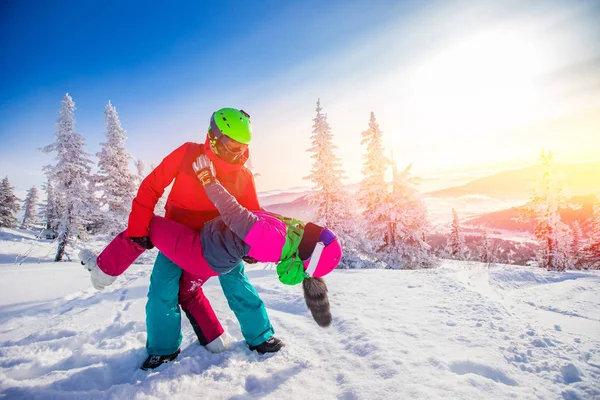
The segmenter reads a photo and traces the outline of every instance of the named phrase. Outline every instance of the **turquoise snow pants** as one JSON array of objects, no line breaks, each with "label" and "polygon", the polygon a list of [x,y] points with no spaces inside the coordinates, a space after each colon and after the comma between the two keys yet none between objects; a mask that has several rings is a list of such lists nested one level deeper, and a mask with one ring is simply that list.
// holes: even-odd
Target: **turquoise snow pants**
[{"label": "turquoise snow pants", "polygon": [[[147,341],[146,346],[149,355],[168,355],[173,353],[180,347],[182,338],[181,329],[181,314],[179,305],[180,285],[187,284],[181,280],[183,270],[160,252],[156,259],[151,276],[146,309]],[[270,338],[274,333],[263,302],[256,291],[250,283],[244,269],[244,263],[240,262],[238,266],[228,273],[219,276],[222,289],[230,307],[236,316],[240,325],[241,331],[248,345],[255,346]],[[202,293],[201,283],[197,285],[190,285],[193,291],[201,292],[197,295],[186,293],[186,301],[180,303],[189,318],[192,314],[191,309],[199,309],[197,302],[205,300],[202,306],[212,312],[210,305]],[[203,327],[194,326],[194,322],[203,323],[198,317],[192,324],[201,344],[206,344],[201,332]],[[209,331],[215,327],[205,327]],[[206,323],[207,319],[201,319]]]}]

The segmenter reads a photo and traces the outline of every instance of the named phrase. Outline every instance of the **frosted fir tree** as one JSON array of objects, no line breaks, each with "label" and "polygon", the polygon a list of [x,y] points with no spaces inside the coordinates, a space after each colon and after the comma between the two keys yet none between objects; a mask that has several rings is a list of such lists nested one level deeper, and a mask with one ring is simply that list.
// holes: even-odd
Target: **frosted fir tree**
[{"label": "frosted fir tree", "polygon": [[75,119],[75,105],[68,92],[62,100],[57,121],[58,130],[55,134],[55,142],[41,149],[44,153],[56,153],[56,164],[45,168],[47,174],[54,185],[56,190],[64,201],[61,211],[60,222],[58,228],[58,246],[55,261],[61,261],[68,246],[72,245],[76,238],[86,237],[86,226],[89,221],[89,197],[88,184],[91,163],[88,153],[84,151],[84,140],[82,136],[74,131]]},{"label": "frosted fir tree", "polygon": [[0,227],[17,227],[18,222],[15,214],[19,211],[19,200],[14,193],[14,188],[10,184],[7,176],[0,183]]},{"label": "frosted fir tree", "polygon": [[363,219],[365,223],[366,237],[369,241],[372,250],[378,251],[386,247],[389,243],[390,238],[388,232],[390,206],[388,202],[390,185],[385,180],[385,174],[391,162],[384,154],[382,133],[376,120],[375,114],[371,111],[368,129],[362,133],[361,144],[367,147],[362,171],[363,176],[358,193],[359,201],[363,207]]},{"label": "frosted fir tree", "polygon": [[589,225],[590,229],[588,238],[585,243],[582,250],[581,259],[582,264],[585,268],[594,269],[600,269],[600,197],[597,196],[594,204],[592,216],[591,216]]},{"label": "frosted fir tree", "polygon": [[451,231],[447,241],[447,251],[450,257],[451,258],[457,260],[465,260],[467,251],[463,234],[459,223],[459,219],[456,211],[453,207],[452,211],[453,215],[453,220],[451,226]]},{"label": "frosted fir tree", "polygon": [[146,175],[145,174],[145,165],[141,158],[137,158],[135,162],[136,172],[136,188],[139,188]]},{"label": "frosted fir tree", "polygon": [[327,119],[327,115],[323,113],[318,99],[311,138],[311,146],[307,151],[314,154],[310,155],[314,162],[309,176],[303,178],[312,182],[314,193],[309,199],[310,204],[314,207],[317,222],[335,231],[344,242],[351,235],[354,227],[350,198],[342,183],[344,173],[341,168],[341,162],[334,152],[337,147],[333,143],[333,137]]},{"label": "frosted fir tree", "polygon": [[571,261],[574,268],[579,268],[583,254],[583,232],[581,227],[578,221],[574,221],[571,230],[572,230],[571,251],[570,250],[571,257]]},{"label": "frosted fir tree", "polygon": [[98,172],[96,178],[97,188],[102,191],[99,204],[103,207],[107,205],[108,209],[104,216],[104,229],[107,234],[114,235],[122,231],[126,228],[132,200],[135,196],[136,184],[136,177],[129,171],[129,161],[131,157],[125,147],[126,132],[122,127],[116,110],[109,100],[105,108],[106,142],[101,143],[101,151],[96,154],[98,158]]},{"label": "frosted fir tree", "polygon": [[493,263],[492,258],[493,258],[491,244],[489,236],[488,231],[486,228],[483,233],[482,239],[481,254],[481,261],[487,265],[489,265]]},{"label": "frosted fir tree", "polygon": [[21,227],[25,229],[32,227],[33,225],[37,223],[37,213],[36,213],[39,196],[37,187],[35,185],[29,189],[26,195],[22,208],[24,212]]},{"label": "frosted fir tree", "polygon": [[549,270],[561,271],[572,267],[572,259],[571,248],[572,236],[570,228],[562,222],[559,211],[567,206],[567,200],[563,193],[563,186],[555,167],[552,153],[543,151],[540,157],[541,167],[541,175],[539,183],[532,193],[530,201],[524,209],[525,218],[535,222],[534,234],[540,246],[536,256],[538,265]]},{"label": "frosted fir tree", "polygon": [[64,206],[64,201],[54,188],[50,180],[43,187],[46,193],[46,202],[42,205],[41,216],[45,224],[46,229],[57,232],[59,227],[62,210]]},{"label": "frosted fir tree", "polygon": [[106,212],[101,209],[101,202],[99,197],[98,180],[97,176],[90,175],[88,182],[88,217],[87,230],[94,234],[100,233],[104,228],[106,217]]},{"label": "frosted fir tree", "polygon": [[430,228],[425,205],[417,190],[418,179],[411,174],[412,165],[408,165],[403,171],[399,171],[392,157],[393,169],[392,189],[387,200],[390,207],[388,217],[388,227],[385,236],[385,245],[381,250],[386,256],[388,265],[393,268],[414,269],[435,266],[436,259],[431,255],[431,247],[426,241],[426,235]]}]

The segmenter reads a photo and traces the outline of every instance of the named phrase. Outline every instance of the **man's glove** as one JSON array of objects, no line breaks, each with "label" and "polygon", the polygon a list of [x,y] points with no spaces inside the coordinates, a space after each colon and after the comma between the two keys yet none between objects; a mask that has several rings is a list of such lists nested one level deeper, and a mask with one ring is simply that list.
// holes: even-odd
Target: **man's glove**
[{"label": "man's glove", "polygon": [[215,174],[214,165],[206,155],[202,154],[203,155],[198,156],[196,160],[192,165],[196,175],[204,187],[208,184],[216,181]]},{"label": "man's glove", "polygon": [[141,237],[129,237],[130,241],[131,240],[145,249],[149,250],[154,248],[154,246],[149,237],[150,236],[145,236]]}]

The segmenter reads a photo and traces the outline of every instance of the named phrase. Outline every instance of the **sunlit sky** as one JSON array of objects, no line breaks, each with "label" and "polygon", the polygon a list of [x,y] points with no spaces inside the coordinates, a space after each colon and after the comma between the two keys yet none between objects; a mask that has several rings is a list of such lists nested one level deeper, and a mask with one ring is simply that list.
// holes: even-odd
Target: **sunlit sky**
[{"label": "sunlit sky", "polygon": [[52,142],[60,99],[69,91],[76,104],[76,131],[84,135],[89,153],[97,153],[104,134],[103,109],[109,100],[115,105],[128,135],[127,148],[149,166],[186,141],[203,141],[211,112],[225,106],[242,108],[252,115],[254,135],[251,151],[259,191],[310,185],[304,179],[312,165],[308,150],[317,98],[327,115],[349,183],[359,181],[364,148],[360,144],[360,133],[367,128],[370,111],[374,111],[384,133],[386,150],[402,165],[412,163],[415,172],[422,175],[489,170],[533,164],[542,148],[553,150],[559,163],[600,160],[600,2],[542,1],[444,1],[436,2],[340,1],[188,3],[69,1],[56,3],[15,1],[0,6],[0,41],[3,53],[0,74],[0,176],[7,176],[20,192],[45,180],[41,168],[52,160],[35,149]]}]

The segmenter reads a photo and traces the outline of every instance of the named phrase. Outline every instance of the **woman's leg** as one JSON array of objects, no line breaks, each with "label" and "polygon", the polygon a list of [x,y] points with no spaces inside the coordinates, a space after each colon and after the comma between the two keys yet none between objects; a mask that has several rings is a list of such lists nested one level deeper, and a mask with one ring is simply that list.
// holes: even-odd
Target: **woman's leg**
[{"label": "woman's leg", "polygon": [[213,309],[207,297],[203,294],[202,284],[211,277],[209,276],[195,276],[183,270],[180,280],[179,302],[182,308],[185,312],[196,334],[201,345],[205,346],[212,342],[223,334],[224,330]]},{"label": "woman's leg", "polygon": [[170,355],[178,350],[182,340],[181,327],[181,315],[178,303],[179,285],[182,270],[164,255],[160,252],[156,259],[150,280],[150,286],[146,308],[147,341],[146,346],[149,355]]},{"label": "woman's leg", "polygon": [[96,260],[98,267],[105,273],[111,276],[119,276],[146,250],[128,238],[125,231],[115,237],[100,254]]},{"label": "woman's leg", "polygon": [[236,316],[240,324],[241,330],[244,337],[249,346],[255,346],[261,344],[271,337],[274,333],[263,302],[254,288],[249,281],[244,269],[244,263],[240,262],[238,266],[227,274],[219,275],[219,278],[224,294],[228,301],[229,306]]}]

